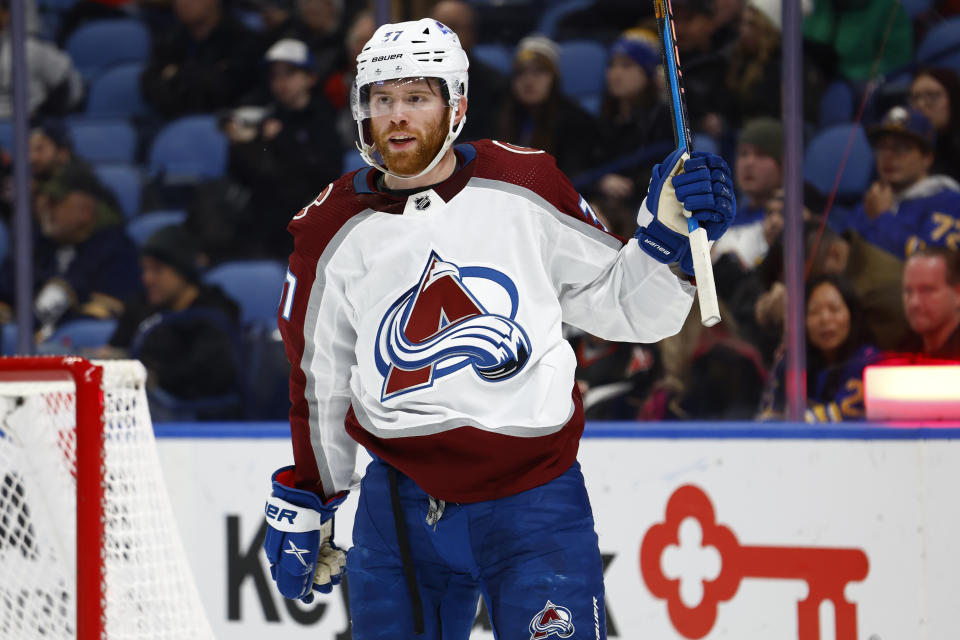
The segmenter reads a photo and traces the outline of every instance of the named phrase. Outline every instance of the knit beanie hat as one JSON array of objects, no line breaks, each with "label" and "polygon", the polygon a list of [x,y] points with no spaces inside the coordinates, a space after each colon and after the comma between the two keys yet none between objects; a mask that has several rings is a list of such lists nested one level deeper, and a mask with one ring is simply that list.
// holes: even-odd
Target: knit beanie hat
[{"label": "knit beanie hat", "polygon": [[192,282],[199,282],[200,278],[199,262],[200,258],[200,248],[198,238],[182,225],[171,225],[159,229],[149,236],[142,246],[140,251],[141,255],[148,256],[172,267],[186,279]]},{"label": "knit beanie hat", "polygon": [[539,35],[532,35],[524,38],[518,43],[514,58],[514,66],[534,60],[538,60],[547,64],[557,76],[559,65],[559,47],[554,41],[545,36]]},{"label": "knit beanie hat", "polygon": [[619,38],[611,45],[610,56],[618,54],[624,54],[641,66],[648,76],[653,76],[660,61],[658,36],[649,30],[638,28],[634,28],[623,32]]},{"label": "knit beanie hat", "polygon": [[771,157],[782,165],[783,143],[783,128],[780,121],[770,117],[760,117],[747,122],[741,131],[739,139],[739,144],[749,144],[758,148],[760,152]]}]

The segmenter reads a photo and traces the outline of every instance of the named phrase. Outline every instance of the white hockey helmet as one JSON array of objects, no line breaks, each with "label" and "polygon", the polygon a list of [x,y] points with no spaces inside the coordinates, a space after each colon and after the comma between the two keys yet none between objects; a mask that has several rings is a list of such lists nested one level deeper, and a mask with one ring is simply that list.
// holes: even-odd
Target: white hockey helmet
[{"label": "white hockey helmet", "polygon": [[[436,20],[425,18],[420,20],[384,25],[378,28],[357,57],[357,72],[351,95],[351,110],[358,127],[359,139],[357,146],[366,162],[384,173],[403,179],[416,178],[428,172],[439,162],[463,128],[466,117],[455,123],[456,109],[461,97],[467,97],[469,63],[458,37],[452,30]],[[448,135],[437,154],[424,170],[414,176],[401,176],[390,171],[374,156],[375,150],[369,124],[370,117],[369,88],[373,83],[406,78],[436,78],[440,80],[450,108]]]}]

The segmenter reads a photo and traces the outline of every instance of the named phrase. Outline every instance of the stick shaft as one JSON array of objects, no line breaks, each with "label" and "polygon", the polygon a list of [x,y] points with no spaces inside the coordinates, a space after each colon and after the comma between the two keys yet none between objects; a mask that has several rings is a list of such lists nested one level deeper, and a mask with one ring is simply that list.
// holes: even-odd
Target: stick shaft
[{"label": "stick shaft", "polygon": [[[677,46],[672,10],[669,0],[654,0],[655,15],[661,42],[661,50],[667,87],[670,94],[670,104],[674,136],[677,148],[689,152],[693,151],[691,134]],[[693,217],[688,217],[689,242],[697,285],[702,324],[709,327],[721,321],[714,277],[706,233]]]}]

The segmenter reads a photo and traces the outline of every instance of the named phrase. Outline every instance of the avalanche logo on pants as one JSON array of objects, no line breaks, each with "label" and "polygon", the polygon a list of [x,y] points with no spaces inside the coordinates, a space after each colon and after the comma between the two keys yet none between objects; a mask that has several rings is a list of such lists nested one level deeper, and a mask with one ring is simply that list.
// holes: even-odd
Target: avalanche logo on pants
[{"label": "avalanche logo on pants", "polygon": [[[384,380],[381,396],[382,401],[403,393],[432,386],[434,381],[470,365],[481,379],[492,382],[507,379],[520,371],[530,358],[531,346],[525,331],[515,320],[519,303],[517,287],[511,279],[500,271],[486,267],[462,267],[444,260],[434,250],[429,257],[419,282],[392,304],[381,322],[377,337],[376,364]],[[480,293],[487,304],[481,304]]]},{"label": "avalanche logo on pants", "polygon": [[544,608],[534,616],[529,625],[530,640],[538,640],[555,634],[562,638],[568,638],[573,635],[575,629],[572,623],[572,614],[567,608],[555,605],[548,600]]}]

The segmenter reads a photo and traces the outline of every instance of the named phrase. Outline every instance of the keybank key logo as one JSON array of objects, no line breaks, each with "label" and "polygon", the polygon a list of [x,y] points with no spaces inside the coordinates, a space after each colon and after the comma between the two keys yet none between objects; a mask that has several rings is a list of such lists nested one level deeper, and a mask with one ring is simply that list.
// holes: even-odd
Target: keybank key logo
[{"label": "keybank key logo", "polygon": [[[857,640],[857,605],[845,599],[844,590],[849,583],[865,580],[869,569],[868,557],[862,550],[849,548],[789,547],[741,545],[729,527],[717,524],[713,507],[707,494],[695,485],[685,485],[677,489],[668,500],[664,522],[656,524],[646,532],[640,548],[640,571],[647,586],[654,596],[666,601],[670,619],[676,630],[686,638],[695,639],[705,637],[715,625],[720,601],[732,600],[742,579],[804,580],[808,586],[808,596],[797,604],[798,640],[820,640],[820,603],[827,601],[835,608],[835,640]],[[699,526],[701,536],[696,551],[714,550],[720,561],[720,571],[702,581],[702,596],[696,606],[687,606],[681,595],[681,579],[665,575],[661,561],[666,552],[679,549],[681,524],[692,518]]]}]

